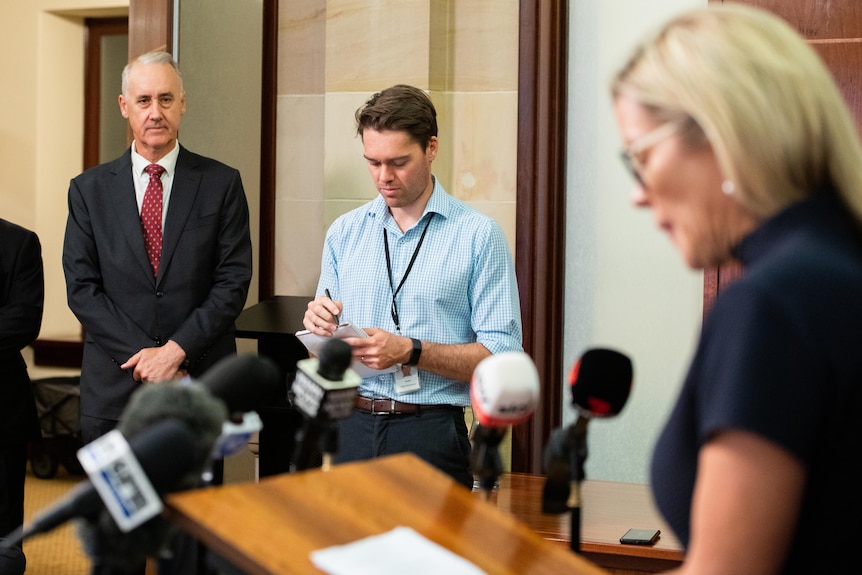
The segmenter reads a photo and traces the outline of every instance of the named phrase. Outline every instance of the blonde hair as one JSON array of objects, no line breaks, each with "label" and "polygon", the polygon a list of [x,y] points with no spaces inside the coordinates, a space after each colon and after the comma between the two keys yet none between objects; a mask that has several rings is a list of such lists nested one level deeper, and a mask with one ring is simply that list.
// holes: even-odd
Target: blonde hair
[{"label": "blonde hair", "polygon": [[723,4],[686,12],[669,21],[651,38],[639,46],[610,84],[613,97],[632,97],[662,120],[691,121],[712,145],[724,176],[734,182],[737,200],[758,217],[767,217],[797,200],[820,192],[836,193],[862,225],[862,146],[852,117],[829,71],[808,43],[784,21],[766,11],[736,4]]}]

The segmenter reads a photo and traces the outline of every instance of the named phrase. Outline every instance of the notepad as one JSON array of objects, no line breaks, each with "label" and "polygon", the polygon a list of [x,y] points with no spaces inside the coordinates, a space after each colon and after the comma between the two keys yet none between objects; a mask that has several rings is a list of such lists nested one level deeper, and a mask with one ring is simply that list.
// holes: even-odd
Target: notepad
[{"label": "notepad", "polygon": [[370,536],[351,543],[313,551],[310,557],[315,566],[330,575],[401,575],[408,572],[414,575],[438,575],[443,572],[449,575],[487,575],[487,573],[476,565],[439,544],[428,539],[410,527],[401,526],[382,534]]},{"label": "notepad", "polygon": [[[320,352],[324,344],[328,341],[330,336],[321,336],[313,333],[308,330],[301,330],[296,332],[296,336],[305,346],[309,352],[317,356]],[[347,322],[339,325],[334,333],[333,337],[341,339],[353,337],[360,338],[369,337],[365,331],[351,323]]]},{"label": "notepad", "polygon": [[[327,341],[332,337],[341,339],[353,337],[358,338],[363,338],[368,337],[367,333],[359,327],[349,322],[339,324],[333,336],[321,336],[313,333],[308,330],[300,330],[295,333],[296,337],[303,343],[310,353],[315,356],[319,356],[322,348]],[[392,372],[396,371],[396,366],[381,370],[373,369],[357,361],[351,362],[351,369],[364,378]]]}]

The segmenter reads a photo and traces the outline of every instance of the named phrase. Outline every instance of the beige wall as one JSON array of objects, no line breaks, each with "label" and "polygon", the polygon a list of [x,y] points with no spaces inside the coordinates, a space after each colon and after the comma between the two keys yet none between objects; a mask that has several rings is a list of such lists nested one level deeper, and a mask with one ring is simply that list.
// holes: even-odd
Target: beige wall
[{"label": "beige wall", "polygon": [[4,77],[3,88],[0,92],[0,108],[6,111],[0,134],[0,169],[6,176],[0,187],[0,216],[36,231],[42,241],[46,284],[45,313],[41,336],[74,338],[79,332],[79,324],[67,307],[61,261],[62,240],[67,210],[66,197],[69,180],[82,170],[84,35],[83,19],[88,16],[125,15],[128,11],[128,0],[4,0],[0,5],[0,21],[7,24],[0,38],[0,68]]},{"label": "beige wall", "polygon": [[[518,57],[518,0],[289,0],[281,1],[279,11],[278,97],[275,294],[283,295],[314,295],[320,270],[320,259],[325,232],[335,218],[377,196],[363,159],[361,142],[355,134],[354,112],[375,92],[400,82],[428,90],[437,110],[440,148],[433,170],[448,192],[496,219],[505,232],[514,255],[515,221]],[[501,449],[506,469],[510,464],[508,436]]]},{"label": "beige wall", "polygon": [[355,136],[354,112],[371,94],[396,83],[411,84],[429,91],[438,111],[440,152],[433,168],[447,192],[495,218],[502,225],[514,253],[516,177],[518,0],[303,0],[280,2],[279,40],[276,241],[276,293],[282,295],[313,295],[320,269],[320,256],[326,229],[337,216],[373,198],[377,193],[365,167],[360,140]]},{"label": "beige wall", "polygon": [[[517,21],[517,0],[294,0],[282,2],[280,28],[277,294],[308,294],[314,291],[324,230],[335,216],[375,195],[361,158],[361,146],[353,135],[352,112],[373,92],[400,80],[429,89],[441,112],[441,156],[435,167],[447,189],[496,217],[512,240],[514,236],[515,146],[498,135],[516,131],[517,44],[513,34]],[[619,142],[607,97],[607,78],[624,54],[647,29],[674,12],[706,1],[570,0],[568,236],[567,240],[565,370],[585,348],[609,344],[629,353],[635,362],[637,384],[621,417],[594,425],[586,474],[593,479],[645,481],[651,447],[675,395],[701,321],[702,275],[686,269],[646,213],[628,207],[629,179],[616,158]],[[127,14],[129,0],[0,0],[0,21],[8,24],[0,38],[0,69],[4,76],[0,107],[6,113],[0,128],[0,216],[36,230],[43,242],[48,292],[43,335],[75,334],[79,325],[66,307],[60,258],[68,181],[81,170],[83,46],[84,16]],[[483,64],[471,65],[462,55],[483,54]],[[441,86],[441,69],[452,71],[452,82]],[[382,14],[395,18],[397,23],[382,25]],[[564,420],[572,418],[571,408],[564,408]]]},{"label": "beige wall", "polygon": [[[315,289],[324,232],[334,218],[376,194],[362,160],[360,143],[353,133],[353,113],[373,92],[402,81],[429,90],[440,112],[441,152],[434,169],[448,191],[497,219],[514,245],[515,149],[517,94],[517,0],[475,0],[467,3],[448,0],[293,0],[280,6],[280,49],[279,60],[276,294],[311,294]],[[0,3],[1,21],[14,23],[0,39],[0,68],[16,87],[0,92],[0,103],[8,113],[1,132],[0,166],[8,176],[0,189],[0,216],[35,230],[42,240],[46,280],[46,302],[41,337],[74,339],[80,326],[67,307],[61,261],[68,181],[82,170],[84,38],[83,18],[127,14],[129,0],[31,0]]]},{"label": "beige wall", "polygon": [[[262,3],[258,0],[181,0],[179,14],[175,18],[178,22],[178,42],[174,52],[183,75],[187,104],[179,140],[187,148],[197,153],[217,159],[239,170],[248,202],[254,259],[254,273],[246,302],[246,308],[258,302],[259,241],[261,132],[262,48],[260,33],[262,26]],[[256,351],[256,340],[239,339],[240,352]]]}]

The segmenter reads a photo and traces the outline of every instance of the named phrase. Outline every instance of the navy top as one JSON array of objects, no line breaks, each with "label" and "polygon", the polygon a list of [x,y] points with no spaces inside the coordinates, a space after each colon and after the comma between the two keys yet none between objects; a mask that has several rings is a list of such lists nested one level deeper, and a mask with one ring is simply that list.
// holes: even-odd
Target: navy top
[{"label": "navy top", "polygon": [[862,514],[862,474],[860,470],[859,423],[862,419],[862,240],[855,222],[833,196],[819,196],[796,203],[764,223],[740,243],[736,255],[747,269],[741,278],[721,292],[704,323],[701,339],[676,405],[655,447],[651,477],[656,504],[686,549],[689,545],[691,504],[699,448],[715,433],[724,429],[746,430],[760,435],[792,452],[804,463],[809,478],[784,573],[850,573],[857,535],[849,528]]}]

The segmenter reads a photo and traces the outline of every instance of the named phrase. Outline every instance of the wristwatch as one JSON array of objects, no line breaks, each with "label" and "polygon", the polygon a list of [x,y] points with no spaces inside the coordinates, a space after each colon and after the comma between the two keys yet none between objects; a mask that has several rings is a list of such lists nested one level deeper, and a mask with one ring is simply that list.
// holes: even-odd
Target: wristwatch
[{"label": "wristwatch", "polygon": [[422,346],[421,341],[415,338],[411,338],[412,344],[412,351],[409,359],[405,365],[412,366],[416,366],[420,358],[422,350]]}]

